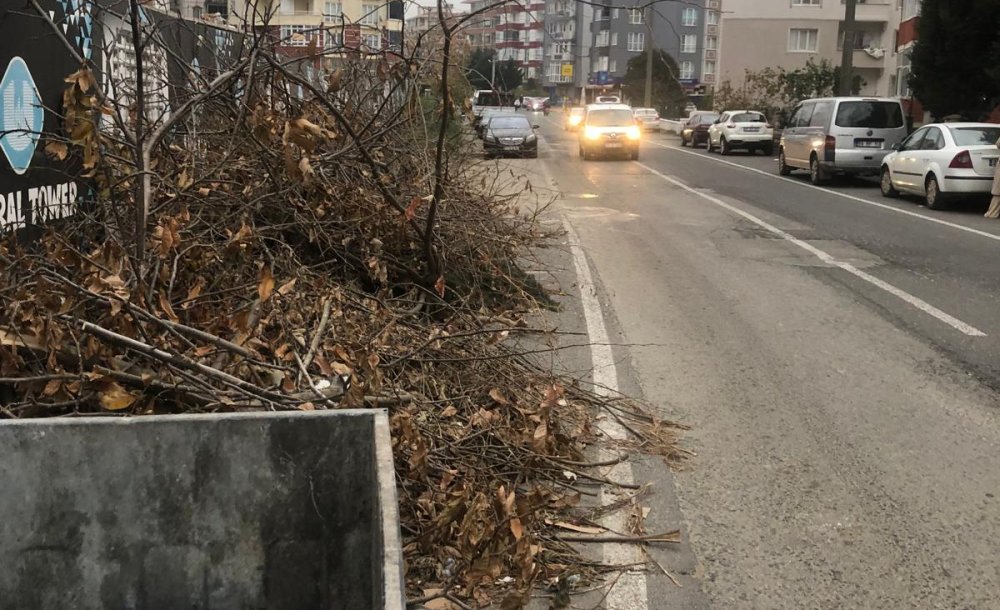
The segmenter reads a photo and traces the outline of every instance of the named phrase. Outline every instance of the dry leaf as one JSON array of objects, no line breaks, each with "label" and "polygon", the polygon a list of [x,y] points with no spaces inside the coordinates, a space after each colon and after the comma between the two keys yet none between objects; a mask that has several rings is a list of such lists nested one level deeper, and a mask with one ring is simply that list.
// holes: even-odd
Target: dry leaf
[{"label": "dry leaf", "polygon": [[62,161],[66,159],[68,155],[68,147],[65,143],[56,141],[49,141],[44,148],[45,152],[51,157],[57,160]]},{"label": "dry leaf", "polygon": [[576,525],[571,523],[559,521],[561,522],[555,522],[553,525],[562,529],[590,535],[596,535],[604,533],[607,531],[605,528],[597,527]]},{"label": "dry leaf", "polygon": [[259,274],[258,296],[262,302],[266,301],[274,291],[275,281],[270,268],[267,264],[261,267]]},{"label": "dry leaf", "polygon": [[414,196],[411,200],[405,211],[405,217],[407,221],[411,221],[415,219],[416,215],[416,212],[420,205],[422,201],[421,197]]},{"label": "dry leaf", "polygon": [[445,290],[445,282],[443,274],[437,280],[434,286],[437,293],[439,297],[444,298]]},{"label": "dry leaf", "polygon": [[294,278],[279,287],[277,291],[280,296],[285,296],[291,292],[295,285],[297,280]]},{"label": "dry leaf", "polygon": [[42,392],[42,395],[47,397],[52,396],[57,393],[60,389],[62,384],[61,380],[57,379],[53,379],[48,382],[45,386]]},{"label": "dry leaf", "polygon": [[311,411],[315,410],[315,405],[311,402],[307,402],[302,404],[298,407],[299,410],[306,411]]},{"label": "dry leaf", "polygon": [[449,418],[454,416],[457,414],[457,410],[454,406],[450,405],[444,409],[441,414],[442,417]]},{"label": "dry leaf", "polygon": [[198,277],[194,285],[189,289],[185,301],[181,304],[182,309],[186,309],[192,305],[194,300],[196,300],[200,295],[206,284],[205,278]]},{"label": "dry leaf", "polygon": [[489,395],[496,403],[503,405],[510,405],[509,401],[503,396],[499,388],[493,388],[489,391]]},{"label": "dry leaf", "polygon": [[159,304],[161,309],[172,322],[177,322],[179,319],[176,313],[175,313],[167,296],[164,292],[159,292]]},{"label": "dry leaf", "polygon": [[515,517],[511,519],[509,524],[511,532],[515,539],[515,541],[520,541],[523,536],[524,532],[523,524],[521,523],[520,519]]},{"label": "dry leaf", "polygon": [[177,186],[179,190],[183,190],[189,187],[193,184],[194,180],[188,174],[185,168],[178,177]]},{"label": "dry leaf", "polygon": [[206,197],[211,193],[211,189],[207,187],[203,187],[198,190],[199,195],[203,196],[201,197]]},{"label": "dry leaf", "polygon": [[105,390],[100,393],[100,400],[102,407],[108,410],[115,411],[125,409],[132,405],[136,401],[137,397],[127,391],[120,385],[116,382],[110,382],[105,385]]}]

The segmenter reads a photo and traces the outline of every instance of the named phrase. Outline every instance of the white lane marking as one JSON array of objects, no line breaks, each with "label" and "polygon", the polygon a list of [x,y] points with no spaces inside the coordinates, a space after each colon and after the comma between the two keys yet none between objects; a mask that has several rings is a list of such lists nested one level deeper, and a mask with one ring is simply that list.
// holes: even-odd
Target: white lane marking
[{"label": "white lane marking", "polygon": [[[602,395],[609,395],[618,392],[617,372],[601,306],[588,262],[578,236],[568,219],[563,220],[574,262],[584,315],[591,344],[592,377],[596,392]],[[648,606],[645,573],[628,571],[622,573],[605,598],[607,610],[647,610]],[[605,563],[610,565],[643,564],[645,560],[639,553],[639,545],[613,544],[603,544],[603,558]],[[612,467],[606,475],[609,479],[630,485],[634,483],[634,475],[630,462],[621,462]],[[618,441],[627,439],[627,432],[618,422],[607,417],[598,426],[608,439]],[[602,525],[612,531],[624,533],[627,529],[628,511],[620,510],[601,520]],[[617,452],[607,449],[599,451],[602,460],[611,460],[617,458]],[[616,499],[602,491],[601,502],[609,502]]]},{"label": "white lane marking", "polygon": [[942,311],[917,297],[859,269],[850,263],[836,260],[833,256],[807,242],[803,241],[759,218],[719,199],[691,187],[644,164],[636,162],[638,165],[664,180],[748,220],[787,241],[811,253],[827,264],[837,267],[895,296],[966,335],[974,337],[986,337],[984,332]]},{"label": "white lane marking", "polygon": [[694,156],[766,176],[773,179],[826,193],[912,217],[963,231],[1000,242],[1000,235],[991,233],[948,221],[936,218],[912,211],[899,208],[886,204],[847,194],[830,189],[813,185],[762,170],[712,156],[695,152],[656,142],[650,141],[648,143],[670,150]]}]

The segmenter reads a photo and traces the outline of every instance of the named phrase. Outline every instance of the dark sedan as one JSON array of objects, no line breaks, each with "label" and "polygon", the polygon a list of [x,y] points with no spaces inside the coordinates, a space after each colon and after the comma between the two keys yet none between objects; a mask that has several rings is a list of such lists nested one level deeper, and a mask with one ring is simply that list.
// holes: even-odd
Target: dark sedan
[{"label": "dark sedan", "polygon": [[702,144],[708,144],[709,137],[708,131],[712,124],[719,118],[718,114],[706,112],[696,112],[683,125],[681,134],[682,146],[689,146],[696,147]]},{"label": "dark sedan", "polygon": [[487,156],[517,155],[538,158],[538,138],[534,131],[538,127],[531,124],[525,116],[495,116],[490,118],[485,130],[484,141],[484,149]]}]

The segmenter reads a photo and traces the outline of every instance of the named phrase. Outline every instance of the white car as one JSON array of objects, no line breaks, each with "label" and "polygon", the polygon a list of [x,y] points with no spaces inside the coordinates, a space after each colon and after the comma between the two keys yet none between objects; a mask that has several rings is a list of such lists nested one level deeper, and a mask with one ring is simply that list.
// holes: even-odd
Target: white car
[{"label": "white car", "polygon": [[708,153],[718,149],[722,155],[726,155],[738,148],[745,149],[752,154],[761,149],[766,155],[772,155],[774,151],[773,128],[761,112],[749,110],[725,111],[720,117],[708,130]]},{"label": "white car", "polygon": [[643,130],[659,132],[661,130],[660,121],[660,117],[658,111],[653,108],[633,108],[633,114]]},{"label": "white car", "polygon": [[881,168],[880,183],[882,194],[887,197],[897,197],[901,192],[924,196],[929,209],[939,209],[945,206],[948,200],[958,196],[989,193],[1000,154],[996,144],[1000,138],[1000,125],[985,123],[942,123],[923,126],[908,137],[884,158]]}]

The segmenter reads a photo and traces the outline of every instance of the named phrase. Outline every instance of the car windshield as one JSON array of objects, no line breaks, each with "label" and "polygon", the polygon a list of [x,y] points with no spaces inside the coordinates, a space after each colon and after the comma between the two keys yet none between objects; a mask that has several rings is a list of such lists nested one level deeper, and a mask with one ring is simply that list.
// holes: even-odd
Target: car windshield
[{"label": "car windshield", "polygon": [[589,112],[587,116],[587,124],[591,126],[610,126],[631,125],[634,121],[631,111],[623,109],[610,109],[608,110],[597,110]]},{"label": "car windshield", "polygon": [[530,125],[525,117],[492,117],[489,123],[491,129],[530,129]]},{"label": "car windshield", "polygon": [[952,127],[950,130],[957,146],[973,146],[994,145],[1000,138],[1000,125],[993,127]]},{"label": "car windshield", "polygon": [[708,114],[706,115],[701,115],[698,117],[696,122],[700,124],[711,124],[719,119],[719,115],[715,114]]},{"label": "car windshield", "polygon": [[853,128],[883,129],[888,128],[898,128],[903,126],[903,117],[900,104],[896,102],[865,101],[843,101],[838,107],[835,124],[840,127]]},{"label": "car windshield", "polygon": [[657,114],[655,109],[636,109],[635,114],[639,115],[648,116],[652,116]]},{"label": "car windshield", "polygon": [[511,96],[494,92],[487,92],[485,93],[481,93],[477,96],[476,105],[481,106],[496,106],[511,105]]},{"label": "car windshield", "polygon": [[737,123],[765,123],[766,119],[762,114],[754,112],[735,114],[731,119],[732,122]]}]

